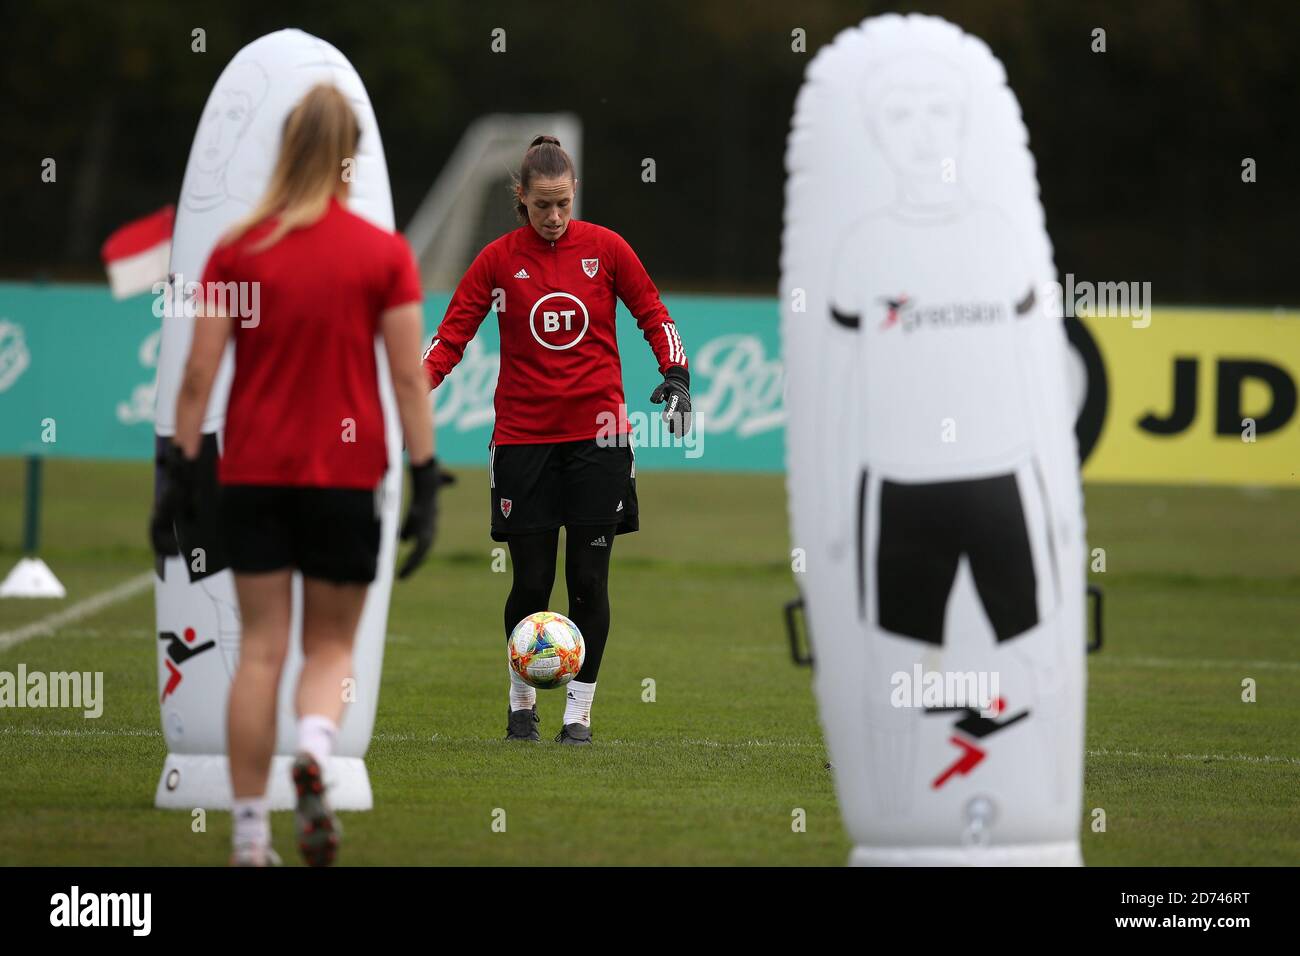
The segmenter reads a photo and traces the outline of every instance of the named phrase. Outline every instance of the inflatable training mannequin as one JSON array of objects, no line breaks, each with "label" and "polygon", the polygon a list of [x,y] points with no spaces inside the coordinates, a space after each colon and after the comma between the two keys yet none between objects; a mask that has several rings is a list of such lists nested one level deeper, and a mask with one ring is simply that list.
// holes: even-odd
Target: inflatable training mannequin
[{"label": "inflatable training mannequin", "polygon": [[[361,137],[350,189],[349,209],[390,231],[394,220],[388,174],[376,119],[362,81],[346,58],[330,44],[297,30],[284,30],[260,38],[238,52],[219,77],[200,119],[185,174],[173,236],[169,298],[174,305],[164,317],[157,380],[156,437],[161,455],[174,433],[177,394],[195,322],[181,306],[187,284],[196,283],[220,234],[251,210],[269,183],[286,117],[312,86],[330,81],[349,98],[361,126]],[[229,347],[216,381],[203,423],[201,498],[205,505],[193,527],[177,524],[180,555],[157,562],[156,600],[161,717],[169,753],[156,794],[157,807],[224,809],[231,803],[226,747],[226,703],[239,652],[240,624],[233,580],[222,554],[195,553],[194,541],[215,541],[216,464],[233,368],[233,346]],[[375,343],[390,465],[383,481],[382,539],[377,576],[368,592],[355,644],[355,687],[325,774],[335,809],[370,809],[372,796],[364,761],[375,719],[396,543],[396,523],[401,494],[402,437],[385,350]],[[276,748],[269,793],[273,810],[293,806],[288,769],[294,750],[293,688],[301,667],[301,578],[295,574],[291,649],[281,683]]]},{"label": "inflatable training mannequin", "polygon": [[[1084,519],[1074,427],[1077,380],[1053,294],[1055,275],[1027,134],[1001,66],[984,43],[937,17],[887,15],[844,31],[812,60],[796,104],[786,159],[788,176],[781,270],[782,336],[787,382],[787,473],[793,543],[807,555],[801,590],[817,658],[814,683],[855,865],[982,864],[1078,865],[1083,735],[1085,628]],[[908,691],[918,676],[980,679],[980,694],[933,697]]]}]

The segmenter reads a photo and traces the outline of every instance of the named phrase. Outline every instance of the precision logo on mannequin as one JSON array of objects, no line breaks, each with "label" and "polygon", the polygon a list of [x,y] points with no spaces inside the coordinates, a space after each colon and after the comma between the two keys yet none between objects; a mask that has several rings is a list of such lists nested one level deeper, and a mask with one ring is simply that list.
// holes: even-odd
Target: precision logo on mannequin
[{"label": "precision logo on mannequin", "polygon": [[1008,318],[1008,310],[999,302],[961,302],[922,306],[905,295],[897,301],[882,297],[880,301],[886,306],[886,316],[878,328],[883,331],[898,325],[905,334],[924,328],[940,330],[998,323]]}]

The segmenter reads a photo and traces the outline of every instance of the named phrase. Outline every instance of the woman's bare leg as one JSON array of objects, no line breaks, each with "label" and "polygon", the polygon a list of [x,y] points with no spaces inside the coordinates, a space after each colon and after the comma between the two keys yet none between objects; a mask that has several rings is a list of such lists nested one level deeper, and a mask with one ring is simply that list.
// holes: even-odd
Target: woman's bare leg
[{"label": "woman's bare leg", "polygon": [[297,713],[300,719],[312,715],[324,717],[337,726],[344,712],[344,682],[353,676],[353,646],[368,587],[364,584],[337,584],[318,579],[304,578],[303,665],[297,689]]},{"label": "woman's bare leg", "polygon": [[345,705],[345,682],[353,678],[353,644],[367,589],[367,585],[336,584],[317,579],[304,578],[303,648],[304,662],[297,689],[298,741],[292,776],[298,796],[296,819],[300,850],[309,866],[332,865],[339,846],[339,823],[325,797],[324,764],[332,752]]},{"label": "woman's bare leg", "polygon": [[239,664],[229,694],[227,721],[229,758],[233,792],[236,798],[265,795],[275,742],[278,686],[287,652],[291,617],[291,571],[286,569],[262,574],[234,574],[235,585],[239,601],[242,630]]}]

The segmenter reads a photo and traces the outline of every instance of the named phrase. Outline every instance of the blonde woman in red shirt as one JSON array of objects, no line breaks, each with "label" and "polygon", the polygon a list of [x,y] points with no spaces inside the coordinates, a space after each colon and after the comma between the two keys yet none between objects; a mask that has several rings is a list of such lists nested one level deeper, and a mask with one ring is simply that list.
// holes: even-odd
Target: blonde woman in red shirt
[{"label": "blonde woman in red shirt", "polygon": [[[269,835],[267,784],[276,733],[277,690],[289,643],[292,573],[303,573],[303,665],[297,691],[299,753],[293,765],[300,850],[311,866],[333,862],[340,830],[323,792],[321,769],[330,753],[344,707],[339,688],[352,672],[352,646],[369,584],[375,579],[380,538],[378,489],[388,463],[373,340],[383,335],[411,466],[413,495],[401,536],[416,542],[401,572],[405,577],[422,561],[434,537],[437,481],[427,387],[416,357],[422,335],[421,291],[415,264],[404,240],[347,211],[348,183],[339,175],[360,142],[358,121],[342,92],[320,84],[289,115],[269,189],[251,214],[230,230],[210,256],[202,283],[260,282],[260,314],[255,323],[236,323],[219,312],[198,317],[178,399],[174,445],[166,467],[170,488],[154,524],[168,525],[176,511],[193,511],[202,418],[226,343],[234,337],[234,364],[219,468],[221,537],[233,570],[242,623],[241,655],[228,700],[228,743],[234,803],[233,864],[259,865],[274,861]],[[343,435],[344,420],[355,423],[351,435]]]}]

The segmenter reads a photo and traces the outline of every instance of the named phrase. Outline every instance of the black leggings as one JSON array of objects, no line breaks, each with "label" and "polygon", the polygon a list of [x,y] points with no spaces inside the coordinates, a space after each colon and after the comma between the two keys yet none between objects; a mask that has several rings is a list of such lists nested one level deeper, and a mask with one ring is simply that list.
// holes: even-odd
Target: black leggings
[{"label": "black leggings", "polygon": [[[595,683],[607,640],[610,622],[608,587],[609,564],[616,525],[606,527],[584,526],[567,529],[565,569],[569,600],[568,616],[582,632],[586,647],[584,664],[576,679],[585,683]],[[507,639],[515,626],[528,615],[548,608],[556,570],[559,530],[510,536],[508,540],[513,570],[513,584],[505,605],[504,623]]]}]

